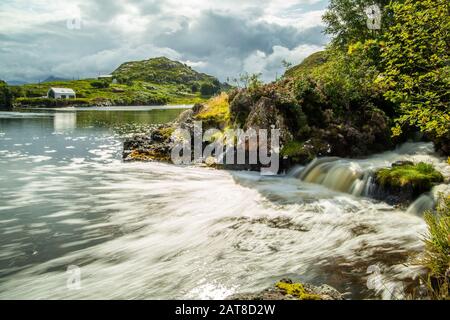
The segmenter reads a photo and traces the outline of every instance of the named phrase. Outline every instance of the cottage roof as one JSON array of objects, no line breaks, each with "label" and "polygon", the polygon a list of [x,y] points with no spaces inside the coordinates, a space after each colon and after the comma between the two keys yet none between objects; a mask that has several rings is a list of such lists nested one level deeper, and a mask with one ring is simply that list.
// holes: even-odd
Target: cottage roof
[{"label": "cottage roof", "polygon": [[51,90],[56,94],[71,94],[75,95],[75,91],[73,89],[67,88],[56,88],[53,87],[49,89]]}]

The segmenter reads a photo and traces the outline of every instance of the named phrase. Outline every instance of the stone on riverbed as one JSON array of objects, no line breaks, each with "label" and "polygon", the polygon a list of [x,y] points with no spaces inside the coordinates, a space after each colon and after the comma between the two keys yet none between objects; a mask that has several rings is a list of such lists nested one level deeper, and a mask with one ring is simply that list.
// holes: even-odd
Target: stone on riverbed
[{"label": "stone on riverbed", "polygon": [[431,165],[422,162],[415,164],[408,161],[395,163],[389,168],[384,168],[377,171],[374,177],[374,187],[371,192],[370,196],[376,199],[382,200],[390,204],[409,204],[423,194],[431,191],[433,187],[443,182],[445,177]]},{"label": "stone on riverbed", "polygon": [[260,292],[254,293],[235,294],[227,297],[227,300],[344,300],[343,294],[342,294],[331,286],[325,284],[320,286],[316,286],[304,283],[294,283],[289,279],[282,279],[272,287],[266,289]]}]

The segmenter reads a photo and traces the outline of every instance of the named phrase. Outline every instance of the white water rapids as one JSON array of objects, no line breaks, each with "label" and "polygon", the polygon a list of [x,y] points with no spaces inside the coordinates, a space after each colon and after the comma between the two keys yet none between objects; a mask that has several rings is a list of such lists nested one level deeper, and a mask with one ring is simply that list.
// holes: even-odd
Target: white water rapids
[{"label": "white water rapids", "polygon": [[[342,169],[335,169],[332,177],[322,177],[321,184],[304,182],[296,177],[301,169],[286,176],[264,177],[255,172],[235,172],[153,163],[123,163],[120,159],[121,141],[112,135],[86,129],[44,136],[41,131],[18,142],[9,128],[1,134],[0,166],[4,168],[0,175],[0,298],[63,299],[75,298],[132,299],[170,299],[174,298],[219,299],[234,293],[251,292],[263,289],[284,277],[316,284],[327,283],[348,294],[348,298],[401,298],[412,279],[420,275],[420,269],[413,264],[415,256],[423,249],[422,238],[427,231],[422,217],[362,196],[365,171],[400,160],[429,161],[446,170],[443,160],[433,155],[431,144],[408,144],[401,149],[361,160],[337,160],[355,172],[353,182]],[[68,275],[66,271],[71,264],[81,269],[81,286],[78,290],[67,288]],[[48,148],[29,149],[41,140]],[[374,269],[380,281],[369,282]],[[68,153],[62,158],[61,149]],[[48,143],[57,138],[59,143]]]}]

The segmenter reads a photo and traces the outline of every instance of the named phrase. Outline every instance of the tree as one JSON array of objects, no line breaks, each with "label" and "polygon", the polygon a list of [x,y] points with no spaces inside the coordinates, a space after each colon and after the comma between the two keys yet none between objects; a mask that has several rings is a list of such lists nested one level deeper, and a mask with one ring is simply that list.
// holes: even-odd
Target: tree
[{"label": "tree", "polygon": [[0,80],[0,109],[4,109],[8,110],[12,109],[12,94],[10,89],[6,82]]},{"label": "tree", "polygon": [[201,95],[205,96],[209,96],[214,94],[218,92],[220,89],[220,88],[211,83],[207,82],[205,82],[201,84],[200,89]]},{"label": "tree", "polygon": [[[358,41],[363,42],[369,39],[376,39],[380,37],[383,31],[391,24],[392,16],[387,6],[391,0],[374,0],[370,1],[364,0],[331,0],[322,20],[326,23],[325,33],[333,36],[332,45],[342,48],[346,50],[348,45]],[[368,17],[366,10],[371,5],[377,5],[381,10],[381,29],[377,30],[369,29],[368,24]]]},{"label": "tree", "polygon": [[379,77],[379,83],[386,87],[385,97],[398,105],[400,116],[397,120],[397,125],[393,131],[394,135],[400,134],[405,125],[415,126],[432,137],[450,136],[450,6],[450,2],[446,0],[406,0],[402,3],[393,3],[389,6],[394,15],[394,23],[385,34],[385,46],[381,54],[386,71]]}]

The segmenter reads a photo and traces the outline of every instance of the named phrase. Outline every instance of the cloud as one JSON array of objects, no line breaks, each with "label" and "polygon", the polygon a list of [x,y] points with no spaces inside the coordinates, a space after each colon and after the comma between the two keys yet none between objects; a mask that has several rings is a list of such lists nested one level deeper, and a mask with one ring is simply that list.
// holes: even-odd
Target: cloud
[{"label": "cloud", "polygon": [[308,54],[321,49],[328,42],[322,32],[323,26],[321,16],[327,4],[326,0],[245,0],[213,1],[195,0],[186,1],[170,0],[125,0],[112,2],[89,0],[71,0],[61,4],[48,0],[3,0],[0,4],[0,79],[35,81],[51,75],[66,77],[89,77],[112,71],[122,63],[131,60],[140,60],[162,55],[185,62],[200,71],[212,74],[223,80],[243,72],[262,72],[265,80],[269,81],[282,72],[281,61],[286,60],[297,63]]},{"label": "cloud", "polygon": [[244,72],[255,74],[262,73],[262,80],[267,82],[275,80],[276,77],[282,75],[284,72],[284,68],[282,64],[283,60],[292,63],[297,63],[313,53],[322,49],[322,47],[315,45],[310,45],[302,44],[291,50],[282,46],[274,46],[270,55],[258,50],[251,54],[244,60],[243,67]]}]

